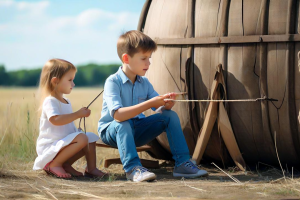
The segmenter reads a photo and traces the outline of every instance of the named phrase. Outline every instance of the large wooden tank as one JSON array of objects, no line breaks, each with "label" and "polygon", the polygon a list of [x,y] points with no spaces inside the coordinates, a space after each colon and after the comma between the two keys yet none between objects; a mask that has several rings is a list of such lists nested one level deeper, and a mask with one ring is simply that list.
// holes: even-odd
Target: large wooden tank
[{"label": "large wooden tank", "polygon": [[[297,54],[300,50],[299,19],[299,0],[146,0],[141,14],[138,28],[157,42],[159,48],[153,54],[150,68],[146,75],[160,95],[171,91],[178,92],[188,91],[188,99],[209,99],[210,89],[215,72],[215,68],[220,62],[224,67],[228,99],[253,99],[265,96],[278,99],[278,102],[246,102],[227,103],[228,115],[240,150],[247,164],[254,164],[260,162],[273,165],[278,164],[275,146],[275,139],[280,160],[284,165],[293,166],[300,165],[300,128],[298,119],[300,108],[300,71]],[[207,103],[177,103],[174,109],[179,115],[181,123],[191,154],[193,153],[200,130],[203,124]],[[226,164],[231,160],[215,125],[203,159],[218,160]],[[151,144],[155,150],[152,154],[156,157],[166,159],[171,158],[165,150],[169,149],[166,135],[162,134]]]}]

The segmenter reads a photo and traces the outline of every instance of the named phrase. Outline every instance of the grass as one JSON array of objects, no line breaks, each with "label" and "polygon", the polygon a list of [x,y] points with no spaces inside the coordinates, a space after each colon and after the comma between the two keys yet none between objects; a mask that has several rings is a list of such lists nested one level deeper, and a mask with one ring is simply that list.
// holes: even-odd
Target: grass
[{"label": "grass", "polygon": [[14,162],[27,162],[34,159],[36,155],[35,152],[35,142],[38,135],[38,118],[36,114],[36,108],[37,106],[34,100],[35,93],[33,89],[5,89],[1,88],[0,91],[1,95],[0,106],[0,142],[0,157],[1,155],[0,164],[1,166],[5,166],[7,163]]},{"label": "grass", "polygon": [[[107,181],[68,181],[56,179],[48,176],[41,172],[36,172],[32,170],[33,163],[36,156],[35,144],[39,133],[39,116],[37,112],[38,105],[35,99],[35,94],[36,88],[0,88],[0,198],[54,199],[53,196],[59,199],[82,198],[91,198],[95,199],[100,197],[104,199],[119,198],[134,198],[138,199],[152,197],[155,199],[175,199],[183,197],[189,198],[244,199],[272,199],[282,197],[288,198],[292,197],[294,198],[300,196],[300,182],[299,178],[291,178],[291,173],[286,173],[286,180],[282,178],[281,171],[269,165],[269,170],[259,171],[260,166],[255,172],[251,171],[246,174],[238,171],[234,168],[224,170],[243,184],[238,184],[233,181],[226,175],[212,165],[208,168],[203,168],[210,172],[209,177],[203,179],[189,180],[182,180],[174,179],[171,175],[171,171],[166,167],[155,171],[158,175],[158,181],[153,183],[143,183],[137,184],[124,181],[124,174],[122,169],[122,165],[111,165],[108,171],[112,174]],[[76,88],[72,93],[66,97],[70,99],[74,112],[83,106],[87,106],[101,90],[101,88]],[[96,133],[102,104],[102,97],[99,97],[90,108],[92,112],[90,117],[86,119],[86,123],[87,131]],[[97,167],[102,169],[104,164],[103,159],[119,157],[118,150],[114,149],[97,148]],[[85,160],[81,159],[74,164],[74,167],[81,170],[85,167]],[[150,158],[145,152],[138,154],[143,158]],[[78,120],[76,120],[74,125],[78,126]],[[266,165],[262,163],[257,163],[260,165]],[[123,179],[118,178],[122,175]]]},{"label": "grass", "polygon": [[[36,152],[36,141],[39,134],[39,125],[38,102],[36,98],[36,88],[0,88],[1,99],[0,100],[0,168],[7,167],[11,169],[12,165],[8,163],[33,163],[37,155]],[[66,96],[72,102],[73,112],[79,109],[83,106],[87,106],[101,90],[101,88],[76,88],[71,94]],[[102,104],[102,97],[99,97],[90,108],[92,112],[90,117],[86,119],[86,125],[87,131],[93,132],[97,135],[97,124],[100,117],[100,113]],[[76,120],[74,125],[78,126],[78,120]],[[23,165],[26,169],[29,166]],[[81,126],[83,128],[83,121]]]}]

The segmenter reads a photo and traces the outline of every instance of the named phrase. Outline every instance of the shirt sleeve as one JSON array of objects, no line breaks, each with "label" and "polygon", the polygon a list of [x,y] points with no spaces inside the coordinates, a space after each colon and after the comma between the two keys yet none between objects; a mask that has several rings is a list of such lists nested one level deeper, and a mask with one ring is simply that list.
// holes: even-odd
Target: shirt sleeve
[{"label": "shirt sleeve", "polygon": [[[149,81],[147,78],[143,79],[147,82],[148,86],[147,100],[148,100],[154,97],[159,96],[159,94],[154,90],[153,86]],[[151,109],[154,111],[157,109],[153,107]]]},{"label": "shirt sleeve", "polygon": [[46,115],[48,120],[53,116],[55,116],[60,115],[59,108],[59,104],[57,100],[50,98],[46,98],[43,104],[43,110],[45,114]]},{"label": "shirt sleeve", "polygon": [[107,105],[109,112],[112,118],[114,115],[115,111],[122,107],[123,107],[121,98],[120,93],[121,90],[120,89],[119,85],[115,82],[113,78],[109,78],[106,82],[104,88],[104,96],[103,96]]}]

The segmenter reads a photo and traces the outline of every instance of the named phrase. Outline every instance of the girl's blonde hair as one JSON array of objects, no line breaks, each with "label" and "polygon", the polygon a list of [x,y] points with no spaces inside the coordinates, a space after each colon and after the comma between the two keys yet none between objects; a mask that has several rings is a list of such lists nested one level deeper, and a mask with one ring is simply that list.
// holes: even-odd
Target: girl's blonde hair
[{"label": "girl's blonde hair", "polygon": [[59,80],[70,70],[75,70],[76,72],[76,67],[71,63],[65,60],[61,59],[52,59],[48,61],[47,61],[42,70],[40,77],[38,93],[39,101],[39,111],[41,111],[42,106],[44,99],[52,93],[55,89],[55,88],[51,82],[51,78],[55,77]]}]

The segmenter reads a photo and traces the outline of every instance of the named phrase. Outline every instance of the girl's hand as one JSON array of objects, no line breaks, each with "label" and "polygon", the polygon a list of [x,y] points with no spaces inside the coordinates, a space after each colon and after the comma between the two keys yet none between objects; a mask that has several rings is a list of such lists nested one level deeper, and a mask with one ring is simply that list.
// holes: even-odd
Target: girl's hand
[{"label": "girl's hand", "polygon": [[79,118],[85,117],[89,117],[91,112],[91,110],[87,109],[89,108],[84,107],[82,108],[81,109],[77,111],[80,117]]},{"label": "girl's hand", "polygon": [[79,118],[86,117],[90,116],[91,111],[87,108],[84,107],[79,110],[73,113],[60,115],[52,116],[49,120],[52,124],[56,126],[60,126],[68,124]]}]

